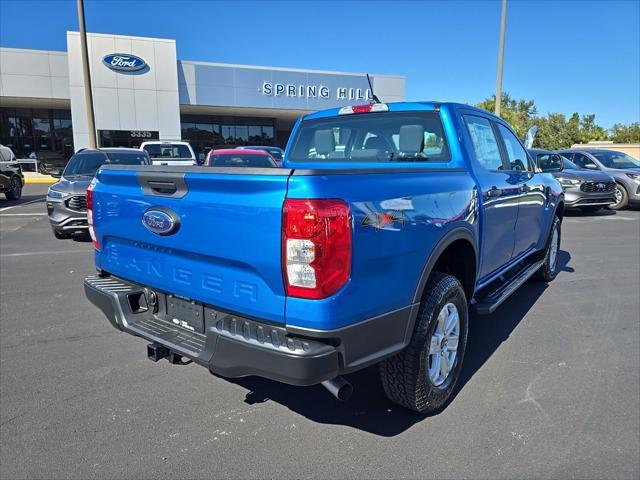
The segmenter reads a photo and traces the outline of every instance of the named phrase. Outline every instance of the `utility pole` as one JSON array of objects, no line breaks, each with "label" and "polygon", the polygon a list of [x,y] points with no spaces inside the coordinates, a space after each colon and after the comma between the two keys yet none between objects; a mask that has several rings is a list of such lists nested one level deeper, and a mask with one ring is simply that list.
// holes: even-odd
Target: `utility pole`
[{"label": "utility pole", "polygon": [[495,105],[495,115],[500,116],[501,106],[502,79],[503,71],[503,67],[504,45],[506,22],[507,0],[502,0],[502,8],[501,21],[500,36],[498,58],[497,83]]},{"label": "utility pole", "polygon": [[89,148],[97,148],[94,111],[89,64],[84,8],[84,4],[83,0],[77,0],[77,4],[79,25],[82,61],[84,84],[86,112],[87,118]]}]

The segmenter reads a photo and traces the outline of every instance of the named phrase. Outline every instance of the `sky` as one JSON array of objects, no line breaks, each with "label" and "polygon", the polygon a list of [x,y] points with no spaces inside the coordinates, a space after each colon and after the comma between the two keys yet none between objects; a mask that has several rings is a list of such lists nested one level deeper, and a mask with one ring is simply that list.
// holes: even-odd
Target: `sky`
[{"label": "sky", "polygon": [[[178,59],[242,64],[401,75],[406,76],[406,100],[454,101],[475,104],[495,93],[501,4],[499,0],[439,1],[270,1],[85,0],[86,30],[93,32],[176,39]],[[596,114],[596,122],[609,129],[614,123],[640,122],[640,0],[508,0],[503,89],[515,98],[534,99],[540,115],[550,112]],[[0,0],[0,47],[66,51],[66,30],[78,30],[76,0]]]}]

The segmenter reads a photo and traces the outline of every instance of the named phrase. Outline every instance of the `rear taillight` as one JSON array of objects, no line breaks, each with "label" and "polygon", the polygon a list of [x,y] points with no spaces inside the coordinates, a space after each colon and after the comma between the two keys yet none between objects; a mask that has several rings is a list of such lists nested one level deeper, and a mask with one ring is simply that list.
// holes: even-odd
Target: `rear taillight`
[{"label": "rear taillight", "polygon": [[89,232],[95,249],[100,250],[100,246],[96,238],[96,237],[93,225],[93,190],[95,186],[95,177],[90,184],[87,189],[86,204],[87,202],[87,220]]},{"label": "rear taillight", "polygon": [[351,256],[351,219],[348,204],[341,200],[333,199],[286,199],[283,208],[282,245],[282,265],[286,294],[295,297],[311,299],[325,298],[335,293],[346,283],[350,276]]},{"label": "rear taillight", "polygon": [[357,114],[366,113],[387,112],[389,109],[387,105],[382,103],[371,103],[367,104],[342,107],[339,111],[339,115]]}]

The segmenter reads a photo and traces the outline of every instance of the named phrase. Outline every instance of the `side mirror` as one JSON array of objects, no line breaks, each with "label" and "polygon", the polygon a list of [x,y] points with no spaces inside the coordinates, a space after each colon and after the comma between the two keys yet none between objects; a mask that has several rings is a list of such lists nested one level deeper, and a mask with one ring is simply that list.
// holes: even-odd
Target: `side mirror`
[{"label": "side mirror", "polygon": [[582,167],[591,170],[599,170],[599,169],[595,164],[589,163],[590,164],[586,164]]}]

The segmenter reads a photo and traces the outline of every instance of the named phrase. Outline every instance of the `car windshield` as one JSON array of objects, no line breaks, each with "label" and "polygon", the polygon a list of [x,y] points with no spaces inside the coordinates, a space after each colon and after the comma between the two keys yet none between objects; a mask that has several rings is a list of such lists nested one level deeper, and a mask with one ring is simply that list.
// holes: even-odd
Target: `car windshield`
[{"label": "car windshield", "polygon": [[640,161],[629,155],[621,152],[611,151],[592,151],[589,153],[602,163],[605,167],[619,169],[640,168]]},{"label": "car windshield", "polygon": [[193,157],[188,145],[176,144],[150,144],[143,147],[152,159],[192,159]]},{"label": "car windshield", "polygon": [[303,121],[298,130],[288,157],[289,162],[311,162],[315,161],[332,162],[376,162],[399,161],[445,162],[449,160],[449,153],[439,114],[435,112],[386,112],[380,113],[354,114]]},{"label": "car windshield", "polygon": [[238,152],[240,153],[226,154],[214,154],[211,158],[210,166],[216,166],[241,167],[273,167],[274,165],[269,155],[249,154],[245,154]]},{"label": "car windshield", "polygon": [[89,152],[76,154],[69,162],[64,171],[64,177],[87,176],[94,176],[98,169],[105,164],[134,165],[149,165],[149,160],[143,151],[128,151],[126,152]]},{"label": "car windshield", "polygon": [[564,169],[581,169],[577,165],[565,157],[563,155],[563,165]]}]

